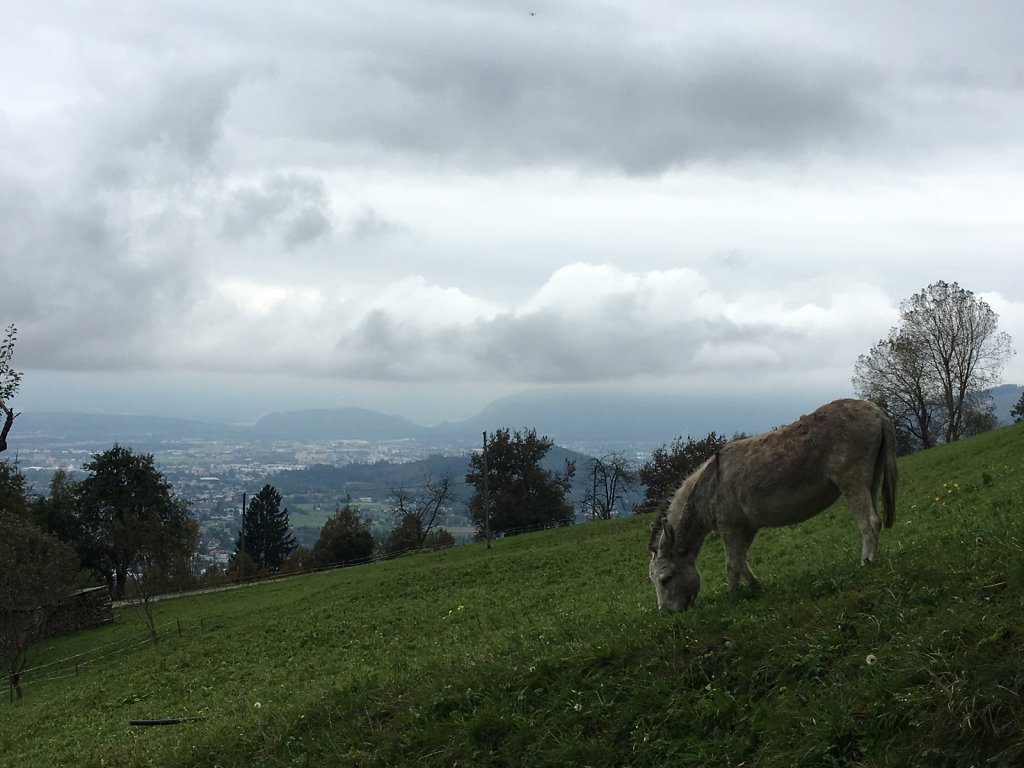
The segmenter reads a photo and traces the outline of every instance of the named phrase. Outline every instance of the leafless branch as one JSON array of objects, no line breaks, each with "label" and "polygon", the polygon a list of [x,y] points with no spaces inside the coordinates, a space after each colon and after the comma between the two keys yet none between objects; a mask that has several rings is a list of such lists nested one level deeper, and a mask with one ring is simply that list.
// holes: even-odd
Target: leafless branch
[{"label": "leafless branch", "polygon": [[0,401],[0,410],[4,415],[4,424],[0,433],[0,452],[6,451],[8,446],[7,439],[9,432],[13,425],[14,420],[19,414],[15,413],[11,408],[4,403]]}]

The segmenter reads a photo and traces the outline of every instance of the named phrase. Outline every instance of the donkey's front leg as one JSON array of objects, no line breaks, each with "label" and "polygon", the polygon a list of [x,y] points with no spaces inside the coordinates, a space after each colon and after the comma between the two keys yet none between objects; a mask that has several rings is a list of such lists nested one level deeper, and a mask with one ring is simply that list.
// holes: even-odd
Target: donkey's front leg
[{"label": "donkey's front leg", "polygon": [[741,579],[746,580],[753,591],[761,591],[761,584],[747,563],[747,554],[756,532],[742,527],[729,527],[720,530],[725,551],[727,589],[731,597],[735,596],[739,587]]}]

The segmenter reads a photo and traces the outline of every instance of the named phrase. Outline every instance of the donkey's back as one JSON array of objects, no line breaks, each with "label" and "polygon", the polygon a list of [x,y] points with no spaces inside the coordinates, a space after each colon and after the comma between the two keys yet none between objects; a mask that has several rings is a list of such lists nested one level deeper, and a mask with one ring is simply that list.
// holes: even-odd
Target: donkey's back
[{"label": "donkey's back", "polygon": [[[754,530],[797,523],[821,512],[843,495],[847,500],[856,519],[876,517],[874,501],[881,487],[887,528],[893,525],[896,477],[894,430],[888,416],[877,406],[867,401],[846,399],[832,402],[779,430],[726,444],[719,457],[717,526],[741,525]],[[874,549],[865,547],[866,559],[874,559]],[[881,527],[866,520],[870,528]]]}]

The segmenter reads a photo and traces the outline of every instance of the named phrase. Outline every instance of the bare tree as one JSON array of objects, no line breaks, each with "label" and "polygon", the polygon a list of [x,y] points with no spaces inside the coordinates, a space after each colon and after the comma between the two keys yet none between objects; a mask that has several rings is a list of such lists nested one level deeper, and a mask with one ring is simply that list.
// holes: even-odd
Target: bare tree
[{"label": "bare tree", "polygon": [[967,435],[975,425],[992,421],[985,418],[983,392],[998,383],[1003,364],[1013,353],[1010,336],[997,330],[998,316],[988,304],[957,284],[938,281],[900,304],[900,325],[866,355],[859,357],[854,369],[853,384],[859,396],[876,402],[888,411],[892,418],[924,448],[939,442],[953,442]]},{"label": "bare tree", "polygon": [[395,512],[396,524],[396,531],[401,531],[405,548],[419,548],[423,547],[434,528],[443,510],[452,500],[454,489],[450,470],[445,470],[437,479],[430,475],[425,477],[422,486],[415,492],[401,486],[391,490],[391,504]]},{"label": "bare tree", "polygon": [[4,338],[0,343],[0,413],[2,413],[3,425],[0,429],[0,453],[7,449],[7,438],[17,415],[10,406],[10,402],[17,392],[22,377],[22,373],[13,369],[11,365],[17,333],[16,328],[12,323],[6,330]]},{"label": "bare tree", "polygon": [[608,455],[590,460],[587,470],[590,481],[583,500],[584,511],[594,519],[609,519],[615,516],[616,510],[624,508],[626,494],[638,482],[638,474],[636,469],[622,453],[615,452]]},{"label": "bare tree", "polygon": [[926,449],[935,445],[942,431],[942,412],[935,394],[926,358],[921,349],[898,329],[893,328],[887,339],[880,340],[867,355],[859,356],[855,365],[853,382],[859,396],[876,403],[890,415],[899,434],[910,447],[914,446]]},{"label": "bare tree", "polygon": [[187,516],[175,523],[181,530],[172,534],[167,523],[153,510],[147,510],[142,517],[125,517],[122,530],[125,539],[131,541],[135,553],[127,570],[128,578],[143,609],[145,621],[153,643],[158,644],[159,640],[153,606],[154,598],[159,594],[173,587],[176,581],[180,584],[182,575],[190,576],[199,540],[199,524],[193,517]]}]

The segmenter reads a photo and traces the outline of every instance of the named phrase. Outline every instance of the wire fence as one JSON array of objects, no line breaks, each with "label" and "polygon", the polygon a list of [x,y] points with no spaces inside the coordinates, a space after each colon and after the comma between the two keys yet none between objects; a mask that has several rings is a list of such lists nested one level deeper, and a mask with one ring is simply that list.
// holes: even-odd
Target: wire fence
[{"label": "wire fence", "polygon": [[[58,680],[72,678],[155,642],[147,627],[145,637],[102,644],[22,670],[19,684],[23,689]],[[388,553],[378,553],[366,557],[316,566],[284,573],[274,573],[220,585],[153,596],[148,600],[156,601],[230,590],[284,580],[299,576],[388,561],[405,555],[450,549],[457,544],[444,544],[431,547],[411,547]],[[178,619],[156,626],[155,632],[162,643],[173,637],[183,637],[203,627],[203,622],[189,626]],[[560,524],[554,523],[541,523],[507,529],[492,537],[497,540],[512,536],[569,526],[572,522]],[[117,610],[143,604],[143,598],[115,602]]]},{"label": "wire fence", "polygon": [[[21,670],[19,684],[21,688],[32,687],[57,680],[77,677],[86,672],[101,666],[105,663],[146,646],[154,644],[154,640],[147,627],[145,636],[141,639],[135,638],[97,645],[82,651]],[[202,627],[202,622],[191,626],[183,625],[179,619],[155,627],[156,636],[163,642],[175,636],[182,637]]]},{"label": "wire fence", "polygon": [[[402,556],[414,553],[419,554],[445,550],[460,546],[457,542],[421,546],[414,546],[388,551],[378,551],[364,557],[314,565],[267,573],[257,573],[241,578],[225,577],[224,581],[152,596],[151,601],[163,600],[229,590],[254,584],[280,581],[292,577],[330,571],[392,560]],[[574,525],[573,521],[564,523],[539,523],[505,529],[492,533],[492,539],[501,539],[519,535]],[[115,607],[121,607],[143,603],[143,597],[122,600],[115,603]],[[483,541],[484,537],[478,533],[475,537],[475,541]]]}]

